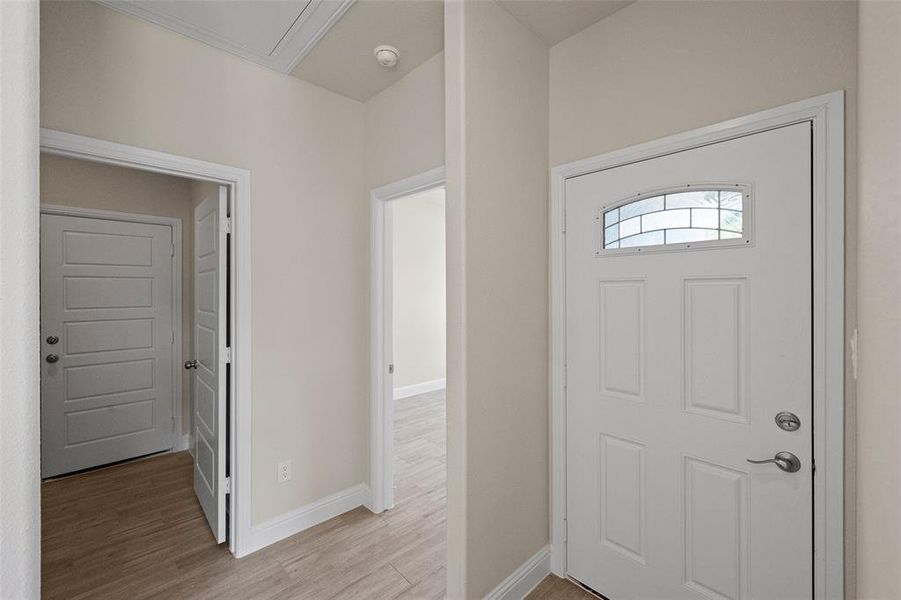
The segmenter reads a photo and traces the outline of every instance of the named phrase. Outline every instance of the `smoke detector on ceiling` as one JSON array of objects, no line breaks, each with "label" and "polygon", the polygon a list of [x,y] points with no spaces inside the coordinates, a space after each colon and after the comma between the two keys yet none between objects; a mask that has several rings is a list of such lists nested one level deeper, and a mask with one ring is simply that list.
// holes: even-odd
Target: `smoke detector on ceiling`
[{"label": "smoke detector on ceiling", "polygon": [[388,68],[392,68],[397,65],[399,58],[399,52],[397,48],[390,45],[379,45],[374,50],[374,55],[378,63],[382,66]]}]

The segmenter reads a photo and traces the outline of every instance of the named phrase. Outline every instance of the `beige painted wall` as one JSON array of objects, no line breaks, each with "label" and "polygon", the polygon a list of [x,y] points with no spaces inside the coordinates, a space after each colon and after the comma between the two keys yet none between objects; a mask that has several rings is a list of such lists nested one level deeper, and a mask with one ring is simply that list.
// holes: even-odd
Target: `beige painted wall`
[{"label": "beige painted wall", "polygon": [[[41,46],[41,126],[250,169],[252,178],[253,292],[252,520],[256,524],[368,479],[368,280],[367,213],[364,201],[363,105],[90,2],[42,2]],[[276,482],[277,461],[293,459],[293,480],[282,484]]]},{"label": "beige painted wall", "polygon": [[[621,148],[832,91],[846,90],[846,329],[849,335],[856,323],[856,288],[857,200],[856,187],[857,47],[857,8],[855,2],[661,2],[642,0],[625,8],[551,48],[550,157],[552,166]],[[848,597],[854,597],[855,563],[855,385],[847,359],[846,377],[846,588]]]},{"label": "beige painted wall", "polygon": [[860,240],[858,261],[859,277],[859,322],[857,511],[857,590],[859,598],[876,599],[901,598],[901,501],[901,437],[898,433],[901,420],[901,374],[897,352],[901,344],[901,273],[897,250],[901,242],[901,2],[860,2],[859,83],[859,190]]},{"label": "beige painted wall", "polygon": [[39,393],[40,376],[39,309],[39,126],[38,119],[39,81],[38,2],[0,2],[0,169],[0,340],[0,404],[2,411],[0,422],[0,598],[39,598],[41,591],[41,531]]},{"label": "beige painted wall", "polygon": [[[193,302],[192,267],[193,230],[192,224],[191,180],[144,171],[45,154],[41,154],[40,169],[41,203],[174,218],[182,221],[182,352],[185,361],[192,355],[192,306]],[[182,433],[190,432],[191,414],[191,379],[189,370],[180,369],[182,380]]]},{"label": "beige painted wall", "polygon": [[369,189],[397,181],[444,165],[444,55],[442,51],[413,70],[402,79],[368,101],[365,105],[366,182]]},{"label": "beige painted wall", "polygon": [[[545,44],[494,2],[446,3],[447,98],[449,330],[448,395],[449,435],[448,480],[457,484],[448,491],[448,528],[449,534],[448,597],[481,598],[548,543],[548,305],[547,297],[548,203],[548,50]],[[459,352],[463,361],[449,355]]]},{"label": "beige painted wall", "polygon": [[395,389],[446,378],[446,315],[445,224],[445,193],[442,187],[391,202],[393,249],[392,289],[393,319],[393,362],[395,369],[393,381]]}]

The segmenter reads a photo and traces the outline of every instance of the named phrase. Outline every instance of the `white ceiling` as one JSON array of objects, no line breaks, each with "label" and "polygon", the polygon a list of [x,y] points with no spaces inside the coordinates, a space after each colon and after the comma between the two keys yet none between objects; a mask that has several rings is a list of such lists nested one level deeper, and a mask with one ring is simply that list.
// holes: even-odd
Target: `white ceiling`
[{"label": "white ceiling", "polygon": [[354,0],[239,0],[219,1],[197,0],[95,0],[111,8],[140,18],[276,70],[287,73],[307,54],[352,4]]},{"label": "white ceiling", "polygon": [[[149,21],[166,28],[351,98],[365,102],[443,49],[443,0],[95,0],[109,7]],[[499,4],[549,45],[553,45],[623,8],[636,0],[496,0]],[[389,69],[379,66],[372,54],[375,46],[389,44],[399,48],[400,58],[397,68]]]},{"label": "white ceiling", "polygon": [[[366,101],[443,49],[443,2],[439,0],[358,0],[329,31],[295,69],[292,74],[299,78],[360,101]],[[380,44],[389,44],[399,48],[400,58],[398,65],[392,69],[381,67],[373,57],[373,49]]]},{"label": "white ceiling", "polygon": [[554,45],[636,1],[637,0],[497,0],[498,3],[524,25],[550,45]]}]

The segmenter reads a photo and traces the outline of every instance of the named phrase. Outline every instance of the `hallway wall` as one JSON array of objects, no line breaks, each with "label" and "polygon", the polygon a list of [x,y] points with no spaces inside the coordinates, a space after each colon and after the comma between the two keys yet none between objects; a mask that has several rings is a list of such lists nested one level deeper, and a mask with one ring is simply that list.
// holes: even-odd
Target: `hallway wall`
[{"label": "hallway wall", "polygon": [[444,71],[444,52],[440,52],[409,73],[405,77],[372,98],[365,105],[365,129],[366,159],[365,172],[367,191],[444,165],[445,148]]},{"label": "hallway wall", "polygon": [[0,424],[0,598],[37,598],[40,594],[40,532],[39,362],[35,359],[39,354],[39,168],[39,46],[38,42],[39,14],[38,1],[0,2],[0,159],[0,339],[0,404],[3,414]]},{"label": "hallway wall", "polygon": [[[368,480],[368,344],[359,342],[368,338],[368,215],[364,201],[364,109],[362,104],[90,2],[45,1],[41,3],[41,126],[249,169],[252,179],[253,292],[252,521],[254,525]],[[277,462],[292,459],[293,480],[277,483]]]},{"label": "hallway wall", "polygon": [[901,421],[901,372],[898,367],[898,352],[901,347],[901,272],[897,252],[901,239],[901,35],[901,3],[866,0],[860,3],[859,78],[860,141],[859,158],[860,244],[858,260],[859,341],[858,396],[857,518],[858,534],[857,546],[858,598],[901,598],[901,512],[898,507],[901,494],[901,440],[897,429]]},{"label": "hallway wall", "polygon": [[448,355],[448,598],[481,598],[548,544],[548,203],[548,47],[495,2],[449,2],[445,4],[447,69]]}]

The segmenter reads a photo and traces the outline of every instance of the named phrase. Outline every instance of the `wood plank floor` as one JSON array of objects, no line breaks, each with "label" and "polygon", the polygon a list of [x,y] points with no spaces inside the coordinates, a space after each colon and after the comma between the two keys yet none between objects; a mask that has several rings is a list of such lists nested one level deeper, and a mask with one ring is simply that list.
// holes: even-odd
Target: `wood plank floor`
[{"label": "wood plank floor", "polygon": [[[445,532],[446,478],[445,398],[443,390],[397,401],[395,413],[396,508],[382,515],[374,515],[364,508],[356,509],[237,561],[224,547],[216,545],[192,489],[192,461],[187,453],[168,454],[44,483],[42,487],[42,594],[45,599],[269,599],[440,599],[445,595],[446,536]],[[592,598],[566,580],[549,577],[529,597],[535,600]]]},{"label": "wood plank floor", "polygon": [[443,598],[445,587],[445,539],[446,473],[444,392],[434,392],[396,402],[396,509],[378,516],[361,507],[237,561],[224,546],[216,546],[192,489],[192,462],[188,453],[164,455],[44,483],[42,487],[42,590],[44,599],[129,598],[216,599]]},{"label": "wood plank floor", "polygon": [[549,575],[527,596],[527,600],[597,600],[599,597],[588,592],[567,579],[562,579],[552,575]]}]

